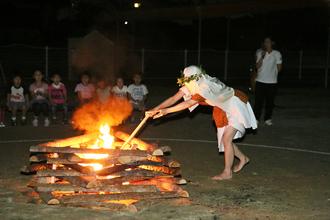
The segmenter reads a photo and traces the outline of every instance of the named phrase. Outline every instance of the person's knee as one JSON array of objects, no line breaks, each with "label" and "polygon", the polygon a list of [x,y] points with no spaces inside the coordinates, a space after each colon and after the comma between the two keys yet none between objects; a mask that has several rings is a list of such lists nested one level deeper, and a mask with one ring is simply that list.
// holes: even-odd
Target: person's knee
[{"label": "person's knee", "polygon": [[44,110],[48,110],[49,107],[47,103],[43,103],[41,106],[42,109]]},{"label": "person's knee", "polygon": [[232,145],[232,138],[228,135],[225,134],[223,137],[223,140],[222,140],[225,147],[226,149],[227,147]]},{"label": "person's knee", "polygon": [[33,103],[32,105],[32,109],[34,109],[34,110],[39,108],[39,104],[37,103]]},{"label": "person's knee", "polygon": [[233,127],[230,127],[226,128],[226,129],[223,136],[223,141],[224,145],[230,145],[231,147],[233,139],[233,138],[236,132],[236,129],[232,128]]},{"label": "person's knee", "polygon": [[227,143],[223,142],[223,145],[226,152],[227,150],[225,149],[228,149],[232,147],[230,144],[231,143]]},{"label": "person's knee", "polygon": [[225,152],[232,151],[233,151],[233,146],[231,141],[223,141],[224,150]]}]

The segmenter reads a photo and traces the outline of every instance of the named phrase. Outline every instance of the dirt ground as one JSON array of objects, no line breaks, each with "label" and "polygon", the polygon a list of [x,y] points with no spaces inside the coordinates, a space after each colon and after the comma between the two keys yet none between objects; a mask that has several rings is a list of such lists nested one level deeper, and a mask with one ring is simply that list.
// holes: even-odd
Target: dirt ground
[{"label": "dirt ground", "polygon": [[[137,213],[113,213],[105,211],[80,208],[60,207],[29,203],[29,198],[24,194],[27,190],[26,185],[31,177],[20,174],[18,169],[28,161],[28,150],[30,145],[41,142],[46,139],[53,139],[66,137],[76,134],[69,126],[53,125],[48,128],[35,128],[31,126],[17,127],[8,127],[0,130],[0,219],[49,219],[78,219],[82,220],[89,219],[214,219],[330,219],[330,116],[330,90],[281,89],[278,94],[274,116],[274,126],[270,127],[260,125],[257,134],[250,134],[239,143],[240,148],[251,158],[250,164],[240,173],[234,175],[232,180],[220,182],[212,181],[210,177],[218,173],[223,167],[223,155],[218,154],[215,140],[216,136],[209,112],[202,109],[198,114],[181,114],[150,122],[139,137],[158,142],[172,147],[173,156],[182,162],[183,176],[191,182],[184,188],[190,192],[190,201],[183,200],[167,201],[160,203],[150,204]],[[175,90],[163,88],[150,98],[149,105],[153,105]],[[121,128],[128,131],[133,129],[135,125],[128,125]]]}]

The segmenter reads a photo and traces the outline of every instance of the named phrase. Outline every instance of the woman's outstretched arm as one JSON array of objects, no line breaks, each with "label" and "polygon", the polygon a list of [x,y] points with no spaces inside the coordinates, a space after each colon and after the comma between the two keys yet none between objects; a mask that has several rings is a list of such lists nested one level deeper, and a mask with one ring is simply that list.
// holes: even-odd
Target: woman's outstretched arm
[{"label": "woman's outstretched arm", "polygon": [[151,110],[149,111],[155,111],[161,109],[166,108],[173,105],[178,101],[184,96],[184,94],[180,89],[176,94],[170,97],[157,106]]},{"label": "woman's outstretched arm", "polygon": [[180,103],[172,107],[161,109],[157,110],[157,114],[153,116],[154,119],[157,118],[161,117],[167,114],[176,112],[181,111],[190,107],[198,103],[199,102],[191,99]]}]

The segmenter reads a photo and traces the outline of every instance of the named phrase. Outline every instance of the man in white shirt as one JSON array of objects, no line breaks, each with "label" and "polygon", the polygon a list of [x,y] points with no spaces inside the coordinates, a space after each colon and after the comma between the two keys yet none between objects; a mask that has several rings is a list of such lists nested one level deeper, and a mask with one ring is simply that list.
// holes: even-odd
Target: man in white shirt
[{"label": "man in white shirt", "polygon": [[264,39],[263,50],[257,51],[256,58],[256,62],[257,74],[256,79],[255,100],[255,104],[254,109],[256,118],[259,122],[263,107],[265,103],[265,114],[264,118],[265,120],[265,124],[269,126],[272,125],[272,114],[274,106],[274,102],[277,84],[278,73],[282,70],[282,57],[280,52],[276,50],[273,50],[273,44],[272,38],[268,37]]}]

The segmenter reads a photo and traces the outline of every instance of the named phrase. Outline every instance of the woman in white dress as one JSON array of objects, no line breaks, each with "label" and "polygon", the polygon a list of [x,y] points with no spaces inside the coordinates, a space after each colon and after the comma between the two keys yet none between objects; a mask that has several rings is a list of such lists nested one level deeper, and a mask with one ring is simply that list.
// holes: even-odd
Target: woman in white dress
[{"label": "woman in white dress", "polygon": [[[232,88],[228,87],[216,78],[210,76],[205,73],[197,66],[190,66],[185,68],[182,77],[178,79],[178,83],[182,86],[177,93],[146,113],[149,117],[158,118],[168,114],[180,111],[188,108],[191,112],[200,104],[213,106],[213,115],[217,129],[218,146],[220,153],[224,151],[225,159],[225,165],[224,169],[220,174],[213,177],[214,180],[220,180],[231,179],[233,172],[238,172],[249,162],[249,158],[239,150],[237,146],[233,143],[233,139],[244,137],[246,127],[247,128],[257,129],[257,123],[251,107],[245,94]],[[235,156],[239,159],[239,163],[233,167],[234,157]],[[183,102],[176,104],[183,97]]]}]

